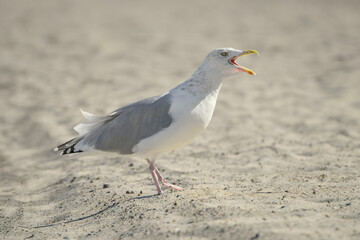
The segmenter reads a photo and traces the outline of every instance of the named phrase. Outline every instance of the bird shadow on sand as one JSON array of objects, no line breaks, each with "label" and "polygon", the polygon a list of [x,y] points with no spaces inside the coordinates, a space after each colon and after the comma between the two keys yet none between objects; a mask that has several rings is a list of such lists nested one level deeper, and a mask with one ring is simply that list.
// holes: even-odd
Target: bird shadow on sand
[{"label": "bird shadow on sand", "polygon": [[[79,218],[61,222],[54,223],[32,227],[32,228],[36,229],[40,228],[44,228],[51,227],[63,224],[67,224],[75,222],[77,222],[91,218],[103,213],[123,203],[133,200],[139,200],[159,196],[159,194],[154,194],[152,195],[140,196],[131,198],[124,201],[118,202],[115,203],[95,213]],[[28,227],[23,227],[26,228]]]}]

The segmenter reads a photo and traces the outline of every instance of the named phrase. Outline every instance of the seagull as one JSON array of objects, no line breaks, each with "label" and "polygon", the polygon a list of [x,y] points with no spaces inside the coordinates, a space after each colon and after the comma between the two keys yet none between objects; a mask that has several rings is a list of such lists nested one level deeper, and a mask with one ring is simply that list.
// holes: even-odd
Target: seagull
[{"label": "seagull", "polygon": [[208,126],[212,117],[220,88],[224,79],[242,72],[255,75],[253,71],[236,63],[237,57],[253,54],[260,54],[255,50],[248,50],[244,51],[231,48],[221,48],[211,51],[190,78],[167,92],[157,96],[147,98],[122,107],[105,116],[96,116],[80,109],[81,113],[88,120],[75,126],[74,130],[78,132],[78,136],[56,147],[54,151],[60,151],[61,155],[74,154],[97,151],[112,152],[124,155],[139,156],[145,158],[149,165],[149,169],[155,184],[158,194],[163,194],[160,183],[165,187],[181,191],[182,187],[171,184],[162,176],[154,164],[156,158],[161,154],[179,149],[190,142]]}]

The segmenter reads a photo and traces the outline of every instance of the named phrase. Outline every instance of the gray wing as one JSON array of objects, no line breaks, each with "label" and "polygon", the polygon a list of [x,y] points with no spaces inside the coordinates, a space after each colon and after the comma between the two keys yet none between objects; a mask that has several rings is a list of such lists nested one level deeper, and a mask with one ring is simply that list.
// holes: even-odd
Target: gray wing
[{"label": "gray wing", "polygon": [[118,152],[122,154],[133,154],[132,148],[143,139],[149,137],[170,126],[172,119],[169,113],[171,102],[171,96],[167,93],[166,95],[148,98],[121,108],[109,114],[108,116],[117,116],[105,122],[102,125],[86,134],[81,142],[86,145],[93,146],[98,150],[105,151]]}]

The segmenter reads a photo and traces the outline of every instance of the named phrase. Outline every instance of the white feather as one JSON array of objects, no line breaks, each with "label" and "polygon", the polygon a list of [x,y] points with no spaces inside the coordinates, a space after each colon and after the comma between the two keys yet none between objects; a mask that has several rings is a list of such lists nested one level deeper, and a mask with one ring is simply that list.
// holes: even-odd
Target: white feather
[{"label": "white feather", "polygon": [[100,119],[105,118],[103,117],[95,116],[95,115],[85,111],[84,112],[81,108],[80,110],[82,114],[87,120],[92,121],[96,121]]},{"label": "white feather", "polygon": [[81,109],[80,110],[82,114],[88,121],[84,123],[81,123],[72,128],[79,133],[79,137],[81,137],[85,135],[94,129],[98,128],[99,127],[107,120],[114,117],[113,115],[112,117],[106,116],[104,117],[96,116],[90,113],[86,112]]}]

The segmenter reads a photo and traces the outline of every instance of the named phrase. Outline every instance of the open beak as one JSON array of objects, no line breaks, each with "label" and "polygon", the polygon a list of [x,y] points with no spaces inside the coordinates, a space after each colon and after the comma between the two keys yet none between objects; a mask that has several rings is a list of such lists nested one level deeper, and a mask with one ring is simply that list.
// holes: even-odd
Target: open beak
[{"label": "open beak", "polygon": [[255,50],[245,50],[247,51],[242,51],[242,53],[229,59],[229,63],[233,65],[237,68],[237,70],[242,72],[246,72],[251,75],[257,75],[253,71],[245,67],[241,66],[236,63],[236,59],[241,56],[244,56],[256,53],[255,54],[259,55],[259,53]]}]

